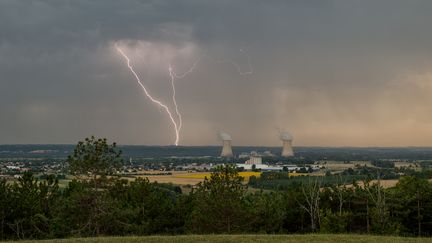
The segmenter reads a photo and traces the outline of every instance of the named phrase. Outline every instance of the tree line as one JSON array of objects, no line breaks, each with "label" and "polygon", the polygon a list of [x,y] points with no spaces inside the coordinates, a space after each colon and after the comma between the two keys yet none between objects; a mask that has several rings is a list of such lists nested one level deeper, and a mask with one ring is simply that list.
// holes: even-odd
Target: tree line
[{"label": "tree line", "polygon": [[53,176],[49,176],[41,182],[30,173],[26,173],[17,182],[10,184],[4,180],[0,181],[0,240],[13,239],[34,239],[116,235],[186,234],[225,233],[306,233],[310,232],[387,234],[409,236],[430,236],[432,232],[432,184],[425,179],[410,176],[402,177],[396,186],[391,188],[383,188],[379,181],[375,183],[367,180],[357,184],[347,185],[343,181],[327,186],[323,185],[321,177],[312,177],[279,190],[251,190],[233,166],[227,165],[219,167],[209,177],[194,187],[189,194],[182,193],[180,188],[172,185],[149,182],[146,178],[138,178],[131,181],[114,176],[117,166],[121,165],[121,153],[114,144],[109,145],[105,139],[89,138],[77,145],[75,151],[69,158],[71,172],[77,177],[63,189],[59,188],[58,180]]}]

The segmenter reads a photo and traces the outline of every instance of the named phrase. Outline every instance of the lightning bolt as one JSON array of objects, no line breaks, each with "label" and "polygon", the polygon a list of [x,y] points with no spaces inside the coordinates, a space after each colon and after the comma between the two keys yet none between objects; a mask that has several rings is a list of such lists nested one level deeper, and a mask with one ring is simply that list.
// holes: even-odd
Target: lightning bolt
[{"label": "lightning bolt", "polygon": [[175,73],[174,75],[173,70],[170,63],[169,68],[169,73],[171,80],[171,84],[173,93],[172,94],[172,98],[175,109],[179,122],[177,130],[180,131],[182,126],[182,117],[180,112],[179,111],[178,105],[176,100],[176,96],[175,79]]},{"label": "lightning bolt", "polygon": [[244,55],[246,56],[247,60],[248,67],[248,71],[242,71],[242,69],[240,65],[232,60],[224,61],[230,63],[237,69],[237,70],[240,75],[252,75],[254,70],[252,66],[250,57],[245,50],[246,49],[240,49],[239,51]]},{"label": "lightning bolt", "polygon": [[185,77],[193,71],[200,60],[200,58],[195,62],[193,64],[187,71],[180,75],[176,74],[173,69],[170,63],[169,68],[169,73],[171,81],[172,91],[173,91],[172,95],[172,99],[175,109],[179,121],[178,126],[178,132],[180,133],[182,126],[182,116],[179,110],[179,106],[178,106],[176,98],[176,94],[175,79],[181,79]]},{"label": "lightning bolt", "polygon": [[123,56],[126,61],[127,66],[131,72],[134,76],[138,84],[140,85],[144,92],[147,97],[154,103],[159,106],[163,108],[169,117],[174,128],[175,132],[175,145],[178,146],[179,140],[179,129],[177,124],[170,110],[167,105],[164,104],[160,101],[154,98],[153,97],[142,82],[138,75],[134,70],[129,58],[118,46],[115,42],[115,47],[118,52]]},{"label": "lightning bolt", "polygon": [[201,58],[198,58],[193,64],[187,71],[180,75],[177,74],[173,72],[174,77],[178,79],[182,79],[183,78],[192,72],[193,72],[197,64],[200,62]]},{"label": "lightning bolt", "polygon": [[[137,82],[144,92],[144,93],[150,100],[152,102],[163,109],[167,114],[170,120],[175,131],[175,139],[174,143],[177,147],[179,145],[180,133],[183,125],[182,116],[180,112],[176,97],[176,92],[175,79],[181,79],[193,72],[200,60],[199,57],[187,71],[181,74],[177,74],[170,63],[168,69],[172,91],[172,101],[174,105],[175,111],[175,116],[173,114],[167,105],[156,99],[152,96],[143,83],[139,76],[134,69],[129,58],[119,46],[115,42],[114,46],[119,53],[125,60],[128,68],[131,72],[135,78]],[[250,57],[244,49],[238,50],[247,57],[248,71],[243,71],[241,66],[233,60],[221,61],[232,64],[237,70],[240,75],[251,75],[254,71],[252,66]],[[176,121],[175,117],[179,120]]]}]

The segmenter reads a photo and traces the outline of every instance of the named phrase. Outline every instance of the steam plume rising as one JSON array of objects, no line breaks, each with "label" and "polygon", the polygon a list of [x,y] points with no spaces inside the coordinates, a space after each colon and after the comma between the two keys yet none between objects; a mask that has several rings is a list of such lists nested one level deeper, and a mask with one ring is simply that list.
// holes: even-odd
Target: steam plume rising
[{"label": "steam plume rising", "polygon": [[279,138],[282,140],[286,140],[291,141],[293,140],[293,136],[288,132],[279,132]]},{"label": "steam plume rising", "polygon": [[232,139],[230,135],[224,132],[220,131],[218,135],[219,135],[219,138],[223,141],[231,141]]}]

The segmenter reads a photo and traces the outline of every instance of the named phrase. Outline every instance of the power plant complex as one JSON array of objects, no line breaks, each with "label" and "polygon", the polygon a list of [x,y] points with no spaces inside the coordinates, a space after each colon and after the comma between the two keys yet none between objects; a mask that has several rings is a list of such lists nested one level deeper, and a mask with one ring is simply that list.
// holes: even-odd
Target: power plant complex
[{"label": "power plant complex", "polygon": [[[248,159],[242,163],[236,163],[236,167],[241,170],[245,170],[274,171],[289,171],[294,172],[299,170],[301,168],[294,165],[283,164],[271,165],[263,162],[263,157],[267,156],[272,157],[276,156],[269,151],[265,151],[265,152],[261,154],[255,151],[248,153],[244,152],[237,157],[240,159]],[[292,145],[293,137],[289,132],[279,132],[279,139],[282,140],[282,151],[280,156],[285,158],[294,156]],[[222,142],[222,149],[220,157],[225,158],[233,158],[234,156],[232,148],[232,139],[230,135],[224,132],[219,132],[219,137]]]},{"label": "power plant complex", "polygon": [[[281,157],[290,157],[294,156],[294,154],[292,146],[293,136],[288,132],[279,132],[279,139],[283,141],[282,148]],[[234,155],[232,149],[232,144],[231,146],[232,139],[230,135],[224,132],[219,132],[219,138],[221,139],[222,143],[222,149],[220,157],[231,158],[229,157],[234,157]]]}]

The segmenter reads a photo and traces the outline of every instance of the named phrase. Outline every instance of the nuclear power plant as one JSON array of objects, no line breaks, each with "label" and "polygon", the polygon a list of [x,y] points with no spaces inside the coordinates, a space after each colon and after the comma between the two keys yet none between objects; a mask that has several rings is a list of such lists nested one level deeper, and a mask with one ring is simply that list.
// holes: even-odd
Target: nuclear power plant
[{"label": "nuclear power plant", "polygon": [[283,146],[281,156],[284,157],[290,157],[294,156],[294,154],[292,146],[293,137],[292,136],[289,132],[280,132],[279,138],[283,141]]},{"label": "nuclear power plant", "polygon": [[231,146],[231,142],[232,140],[230,135],[224,132],[219,132],[219,136],[223,143],[223,149],[222,147],[221,157],[233,157],[232,147]]},{"label": "nuclear power plant", "polygon": [[[290,157],[294,156],[294,152],[292,146],[293,137],[289,132],[285,132],[279,131],[279,139],[282,140],[283,144],[282,150],[281,157]],[[231,146],[232,139],[230,135],[224,132],[219,132],[218,135],[223,144],[222,150],[220,156],[221,157],[234,157],[232,149],[232,144]],[[271,156],[275,156],[269,151],[267,151],[266,155]],[[254,157],[251,155],[247,154],[246,157]],[[242,153],[239,157],[239,158],[244,157]]]}]

